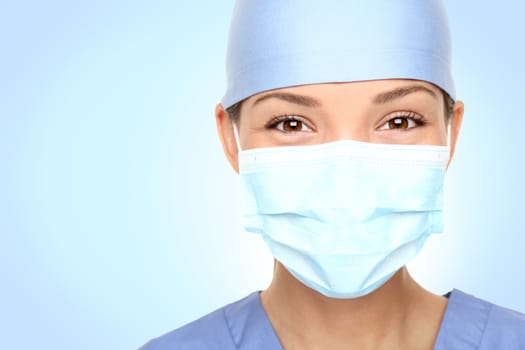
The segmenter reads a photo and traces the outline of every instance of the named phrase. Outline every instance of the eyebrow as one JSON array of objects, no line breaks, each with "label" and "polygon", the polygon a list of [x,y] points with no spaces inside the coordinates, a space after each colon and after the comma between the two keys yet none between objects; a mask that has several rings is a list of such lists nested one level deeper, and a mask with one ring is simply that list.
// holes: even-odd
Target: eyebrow
[{"label": "eyebrow", "polygon": [[253,102],[252,106],[254,106],[265,100],[272,98],[276,98],[292,103],[307,107],[319,107],[322,105],[319,100],[309,96],[302,95],[285,92],[272,92],[274,93],[269,93],[262,96]]},{"label": "eyebrow", "polygon": [[[373,98],[373,102],[376,104],[384,104],[416,92],[425,92],[437,99],[438,95],[432,90],[422,85],[417,84],[408,86],[395,88],[395,89],[381,93]],[[272,92],[264,95],[255,100],[251,106],[255,106],[263,101],[273,98],[279,99],[288,102],[307,107],[318,107],[322,106],[321,101],[310,96],[302,95],[286,92]]]},{"label": "eyebrow", "polygon": [[416,92],[425,92],[429,94],[435,98],[438,98],[438,95],[432,90],[422,85],[417,84],[403,87],[399,87],[393,90],[381,93],[374,98],[373,101],[376,104],[384,104],[403,97]]}]

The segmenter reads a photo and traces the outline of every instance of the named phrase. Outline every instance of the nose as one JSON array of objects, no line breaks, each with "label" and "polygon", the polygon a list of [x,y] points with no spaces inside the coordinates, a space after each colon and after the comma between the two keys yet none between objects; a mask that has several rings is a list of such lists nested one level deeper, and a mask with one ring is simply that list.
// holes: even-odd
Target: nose
[{"label": "nose", "polygon": [[362,118],[355,116],[348,116],[344,117],[331,118],[334,122],[327,123],[326,127],[323,134],[323,142],[330,142],[342,140],[351,140],[363,142],[372,142],[373,138],[371,126],[367,123],[366,118]]}]

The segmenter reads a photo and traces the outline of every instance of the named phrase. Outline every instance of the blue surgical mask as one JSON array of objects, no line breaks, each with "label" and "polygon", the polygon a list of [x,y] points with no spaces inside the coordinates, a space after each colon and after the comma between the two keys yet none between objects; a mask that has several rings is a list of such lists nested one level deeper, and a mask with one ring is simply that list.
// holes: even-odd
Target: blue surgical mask
[{"label": "blue surgical mask", "polygon": [[336,298],[355,298],[369,293],[380,287],[398,270],[417,255],[430,234],[442,231],[442,195],[445,171],[449,156],[449,148],[445,146],[389,145],[344,140],[318,145],[250,149],[239,152],[240,177],[242,185],[244,225],[247,231],[260,234],[276,259],[282,263],[290,273],[307,286],[326,296]]}]

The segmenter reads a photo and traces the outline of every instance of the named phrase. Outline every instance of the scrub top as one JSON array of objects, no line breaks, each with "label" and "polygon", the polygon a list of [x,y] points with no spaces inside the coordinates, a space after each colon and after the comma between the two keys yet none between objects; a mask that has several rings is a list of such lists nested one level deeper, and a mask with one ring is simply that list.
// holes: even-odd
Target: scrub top
[{"label": "scrub top", "polygon": [[[217,310],[197,320],[158,338],[152,340],[138,350],[283,350],[266,314],[261,303],[259,292],[255,292],[244,298]],[[457,349],[466,350],[486,350],[503,349],[508,350],[525,349],[525,315],[484,301],[455,289],[446,295],[449,299],[435,345],[434,350],[453,350]]]}]

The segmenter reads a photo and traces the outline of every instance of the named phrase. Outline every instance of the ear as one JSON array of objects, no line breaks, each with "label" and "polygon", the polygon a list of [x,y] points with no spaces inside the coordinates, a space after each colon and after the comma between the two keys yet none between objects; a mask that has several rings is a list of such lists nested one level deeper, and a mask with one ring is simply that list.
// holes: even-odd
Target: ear
[{"label": "ear", "polygon": [[453,158],[458,137],[462,123],[463,119],[464,111],[464,104],[462,101],[458,101],[454,104],[453,113],[450,122],[450,139],[449,137],[450,155],[449,160],[447,166],[447,170]]},{"label": "ear", "polygon": [[235,135],[234,126],[231,120],[228,115],[227,111],[223,108],[222,104],[218,103],[215,109],[215,116],[216,124],[218,135],[222,145],[223,149],[227,159],[232,167],[236,173],[239,173],[238,162],[238,148],[236,139]]}]

